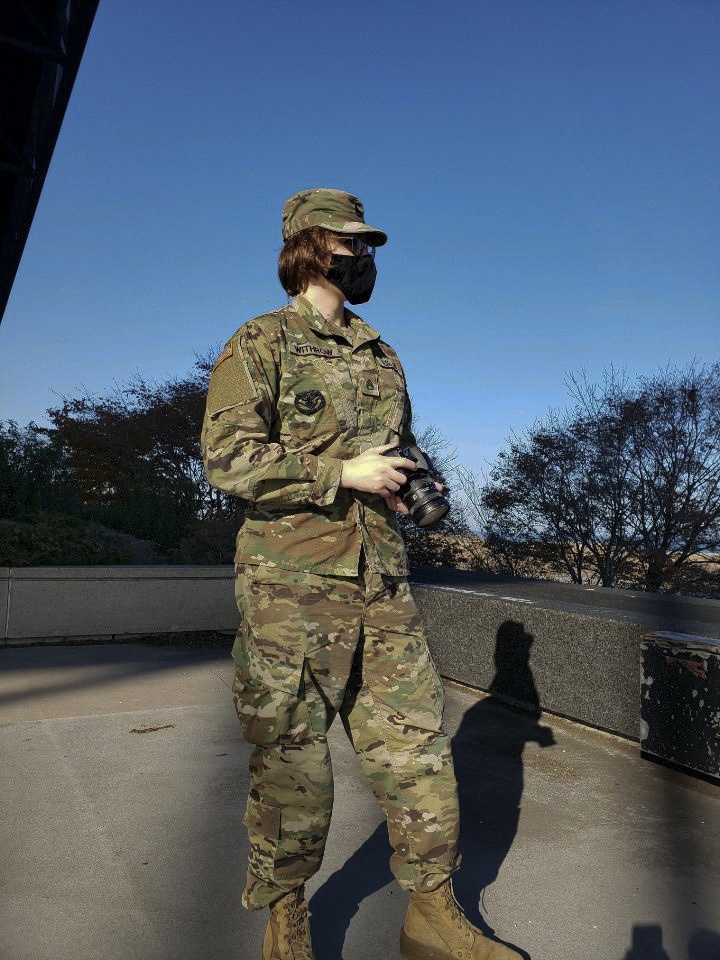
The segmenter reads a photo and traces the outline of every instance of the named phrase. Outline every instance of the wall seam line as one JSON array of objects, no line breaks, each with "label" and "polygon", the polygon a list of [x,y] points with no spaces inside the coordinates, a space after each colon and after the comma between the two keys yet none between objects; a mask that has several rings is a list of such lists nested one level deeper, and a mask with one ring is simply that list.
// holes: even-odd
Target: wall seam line
[{"label": "wall seam line", "polygon": [[7,589],[6,604],[5,619],[4,640],[7,641],[9,633],[10,605],[11,601],[12,568],[8,567]]}]

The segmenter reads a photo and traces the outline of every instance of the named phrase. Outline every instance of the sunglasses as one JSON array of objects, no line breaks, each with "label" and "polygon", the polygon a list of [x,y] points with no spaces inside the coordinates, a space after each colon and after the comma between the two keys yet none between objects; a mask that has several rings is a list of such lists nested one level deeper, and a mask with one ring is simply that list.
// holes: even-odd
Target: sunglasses
[{"label": "sunglasses", "polygon": [[374,245],[368,245],[366,241],[359,235],[346,236],[342,235],[337,236],[338,241],[351,250],[354,256],[359,256],[368,254],[374,258],[376,249]]}]

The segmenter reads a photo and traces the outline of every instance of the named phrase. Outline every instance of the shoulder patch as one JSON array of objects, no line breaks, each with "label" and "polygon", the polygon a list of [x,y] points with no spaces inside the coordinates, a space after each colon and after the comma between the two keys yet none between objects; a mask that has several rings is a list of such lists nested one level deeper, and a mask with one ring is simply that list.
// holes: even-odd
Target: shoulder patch
[{"label": "shoulder patch", "polygon": [[232,339],[215,365],[210,376],[207,403],[207,412],[212,415],[234,406],[259,399],[261,394],[241,339]]}]

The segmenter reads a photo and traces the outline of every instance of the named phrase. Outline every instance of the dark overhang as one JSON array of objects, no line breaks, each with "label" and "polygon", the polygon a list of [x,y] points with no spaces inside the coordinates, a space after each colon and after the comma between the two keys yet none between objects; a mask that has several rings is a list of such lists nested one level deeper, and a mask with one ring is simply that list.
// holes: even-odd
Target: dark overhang
[{"label": "dark overhang", "polygon": [[0,323],[3,317],[85,46],[98,5],[98,0],[12,0],[0,4]]}]

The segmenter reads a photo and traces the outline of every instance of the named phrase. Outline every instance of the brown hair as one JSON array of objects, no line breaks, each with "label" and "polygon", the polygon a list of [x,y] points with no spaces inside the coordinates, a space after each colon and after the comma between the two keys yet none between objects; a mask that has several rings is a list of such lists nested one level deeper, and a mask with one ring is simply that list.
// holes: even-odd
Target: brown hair
[{"label": "brown hair", "polygon": [[280,282],[287,293],[292,296],[304,292],[313,276],[322,275],[328,269],[333,243],[338,238],[335,233],[320,226],[310,226],[299,231],[288,238],[279,254],[278,267],[278,274]]}]

